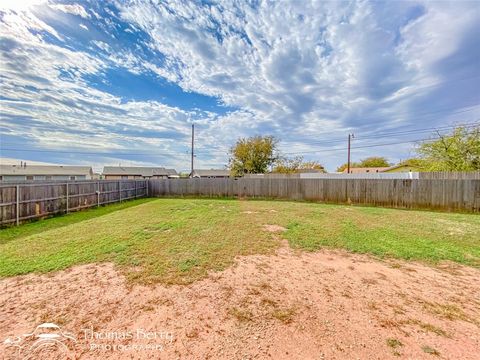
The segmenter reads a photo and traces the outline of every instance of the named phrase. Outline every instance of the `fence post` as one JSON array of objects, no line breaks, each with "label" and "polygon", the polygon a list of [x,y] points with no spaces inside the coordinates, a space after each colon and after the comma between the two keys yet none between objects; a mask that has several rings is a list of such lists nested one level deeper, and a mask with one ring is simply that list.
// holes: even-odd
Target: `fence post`
[{"label": "fence post", "polygon": [[19,205],[20,198],[19,189],[20,189],[19,185],[16,185],[16,224],[18,227],[19,223],[19,213],[20,203]]},{"label": "fence post", "polygon": [[66,186],[66,213],[69,213],[69,185],[67,181]]},{"label": "fence post", "polygon": [[101,206],[100,205],[100,184],[98,180],[97,182],[97,207]]},{"label": "fence post", "polygon": [[119,202],[123,201],[122,200],[121,191],[121,181],[118,181],[118,188],[119,198]]},{"label": "fence post", "polygon": [[137,196],[137,180],[134,180],[135,190],[135,195],[134,197],[136,200]]}]

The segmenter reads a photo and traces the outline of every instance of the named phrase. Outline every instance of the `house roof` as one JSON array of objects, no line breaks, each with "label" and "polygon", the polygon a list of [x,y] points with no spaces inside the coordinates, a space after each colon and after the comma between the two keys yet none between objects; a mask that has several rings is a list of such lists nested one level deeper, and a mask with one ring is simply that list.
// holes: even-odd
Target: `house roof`
[{"label": "house roof", "polygon": [[221,176],[223,177],[231,175],[229,170],[219,169],[209,169],[207,170],[194,170],[194,175],[196,175],[202,177],[208,177]]},{"label": "house roof", "polygon": [[51,165],[28,165],[24,166],[16,165],[3,165],[3,163],[0,167],[0,175],[67,175],[89,175],[93,174],[92,168],[87,166],[65,166],[59,165],[55,166]]},{"label": "house roof", "polygon": [[162,176],[177,175],[176,170],[172,169],[167,169],[163,167],[120,167],[106,166],[103,170],[103,175],[120,175],[143,176],[147,177],[154,176]]},{"label": "house roof", "polygon": [[396,169],[404,167],[415,168],[416,168],[416,166],[407,164],[403,163],[405,164],[400,164],[394,165],[390,167],[389,167],[383,171],[387,171]]},{"label": "house roof", "polygon": [[[357,173],[373,173],[382,172],[388,169],[390,169],[390,167],[351,167],[349,172],[354,174]],[[347,173],[347,169],[344,169],[343,173]]]}]

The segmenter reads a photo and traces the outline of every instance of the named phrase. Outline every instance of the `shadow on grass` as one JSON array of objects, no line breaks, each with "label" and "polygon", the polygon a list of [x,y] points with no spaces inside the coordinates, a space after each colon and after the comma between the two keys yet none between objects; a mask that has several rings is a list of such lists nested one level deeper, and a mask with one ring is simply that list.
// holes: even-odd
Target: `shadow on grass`
[{"label": "shadow on grass", "polygon": [[68,214],[61,214],[43,219],[30,221],[19,226],[11,226],[1,229],[0,230],[0,244],[5,244],[12,240],[29,236],[29,235],[36,234],[46,231],[62,227],[94,218],[109,214],[113,212],[140,205],[157,199],[153,198],[141,198],[143,199],[132,200],[119,203],[102,206],[98,208],[91,208]]}]

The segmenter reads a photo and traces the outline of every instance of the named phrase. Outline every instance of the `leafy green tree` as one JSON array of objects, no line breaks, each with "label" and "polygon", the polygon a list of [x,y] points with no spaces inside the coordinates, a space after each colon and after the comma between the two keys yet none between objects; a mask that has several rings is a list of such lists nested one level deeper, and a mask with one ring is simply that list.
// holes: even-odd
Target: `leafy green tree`
[{"label": "leafy green tree", "polygon": [[265,173],[278,159],[278,140],[272,136],[256,136],[248,138],[240,138],[230,150],[229,168],[233,176],[240,176],[247,174]]},{"label": "leafy green tree", "polygon": [[411,159],[406,159],[400,162],[399,165],[405,165],[414,167],[422,171],[426,171],[427,169],[427,163],[424,159],[416,158],[409,158]]},{"label": "leafy green tree", "polygon": [[[337,167],[336,171],[339,172],[343,172],[346,168],[347,170],[348,165],[349,164],[345,163]],[[351,162],[350,165],[351,168],[356,167],[360,167],[360,163],[356,162]]]},{"label": "leafy green tree", "polygon": [[275,164],[275,165],[272,171],[274,173],[279,173],[288,174],[295,173],[298,169],[303,161],[303,157],[301,156],[295,156],[297,157],[289,158],[279,158]]},{"label": "leafy green tree", "polygon": [[359,168],[360,167],[387,167],[391,166],[391,165],[385,157],[377,157],[373,156],[375,157],[369,157],[365,159],[361,160]]},{"label": "leafy green tree", "polygon": [[[358,167],[364,168],[367,167],[387,167],[391,166],[391,165],[385,157],[377,157],[373,156],[375,157],[369,157],[360,161],[361,162],[351,162],[350,166],[351,168]],[[345,163],[338,167],[336,171],[339,172],[343,172],[346,168],[347,170],[348,165],[349,164]]]},{"label": "leafy green tree", "polygon": [[324,167],[319,163],[315,161],[304,161],[302,156],[298,156],[291,158],[282,158],[278,159],[276,163],[272,172],[277,173],[282,173],[287,174],[296,173],[304,169],[310,169],[321,170],[325,173]]},{"label": "leafy green tree", "polygon": [[442,135],[437,131],[438,139],[431,141],[426,141],[419,145],[417,152],[425,162],[427,171],[463,171],[480,170],[480,126],[469,128],[463,126],[459,126],[449,135]]}]

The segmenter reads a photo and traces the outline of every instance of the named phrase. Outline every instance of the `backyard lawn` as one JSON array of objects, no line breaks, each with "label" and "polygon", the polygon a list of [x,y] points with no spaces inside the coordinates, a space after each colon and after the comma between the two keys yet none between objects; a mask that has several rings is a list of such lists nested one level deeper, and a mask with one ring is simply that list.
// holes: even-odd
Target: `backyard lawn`
[{"label": "backyard lawn", "polygon": [[[346,249],[353,252],[371,254],[375,256],[416,260],[433,264],[448,260],[480,268],[480,215],[386,209],[382,208],[330,205],[301,202],[271,201],[246,201],[225,199],[143,199],[53,218],[0,230],[0,278],[35,272],[47,272],[64,269],[74,265],[98,262],[112,262],[133,282],[146,284],[151,283],[184,284],[205,277],[209,271],[221,270],[231,265],[237,255],[270,254],[282,245],[282,239],[286,239],[292,249],[312,251],[325,247]],[[265,225],[277,225],[277,231],[267,231]]]}]

